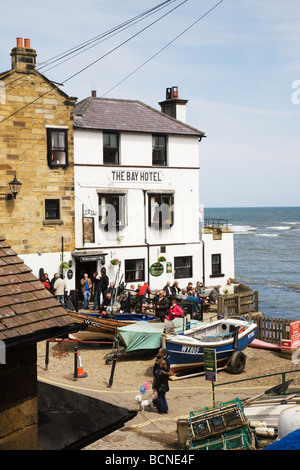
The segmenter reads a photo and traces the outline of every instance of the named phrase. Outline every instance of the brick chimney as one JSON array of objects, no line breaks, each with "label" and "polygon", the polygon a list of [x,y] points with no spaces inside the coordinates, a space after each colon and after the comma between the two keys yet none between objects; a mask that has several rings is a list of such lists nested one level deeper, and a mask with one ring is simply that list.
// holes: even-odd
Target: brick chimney
[{"label": "brick chimney", "polygon": [[24,46],[23,43],[23,38],[17,38],[17,46],[11,50],[12,64],[12,69],[24,72],[28,71],[28,72],[32,71],[36,69],[36,50],[32,49],[30,45],[30,39],[24,39]]},{"label": "brick chimney", "polygon": [[186,104],[188,100],[179,99],[178,90],[178,86],[174,86],[171,88],[166,88],[166,99],[158,104],[161,106],[161,112],[162,112],[172,117],[185,123],[186,121]]}]

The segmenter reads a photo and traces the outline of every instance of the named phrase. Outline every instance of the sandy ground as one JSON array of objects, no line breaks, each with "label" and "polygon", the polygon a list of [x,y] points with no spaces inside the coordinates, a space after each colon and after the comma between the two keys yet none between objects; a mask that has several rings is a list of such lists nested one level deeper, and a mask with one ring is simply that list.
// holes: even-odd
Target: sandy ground
[{"label": "sandy ground", "polygon": [[[40,379],[69,388],[78,392],[87,394],[133,410],[140,410],[134,399],[142,384],[151,379],[155,355],[134,356],[129,354],[118,358],[115,369],[112,386],[108,386],[112,368],[112,364],[106,364],[106,358],[112,347],[110,344],[94,347],[79,345],[79,350],[83,369],[88,375],[84,378],[74,379],[74,343],[66,343],[60,351],[61,344],[54,342],[50,344],[50,358],[48,369],[45,369],[45,362],[46,342],[38,343],[38,375]],[[160,415],[155,411],[147,410],[138,412],[137,416],[120,429],[85,448],[89,450],[178,450],[177,420],[189,418],[189,412],[201,409],[212,404],[211,383],[205,380],[204,375],[190,378],[170,381],[170,391],[166,394],[170,412],[165,415]],[[237,397],[241,399],[252,397],[282,382],[281,375],[257,379],[253,378],[262,375],[298,369],[289,357],[282,357],[279,352],[265,351],[249,347],[244,351],[247,357],[245,371],[239,375],[233,375],[225,371],[218,372],[215,394],[215,403],[230,401]],[[299,389],[300,381],[300,373],[288,374],[286,380],[294,378],[293,386]],[[239,381],[247,378],[252,378],[252,380],[219,386],[228,382]],[[151,389],[143,396],[147,398],[151,393]]]}]

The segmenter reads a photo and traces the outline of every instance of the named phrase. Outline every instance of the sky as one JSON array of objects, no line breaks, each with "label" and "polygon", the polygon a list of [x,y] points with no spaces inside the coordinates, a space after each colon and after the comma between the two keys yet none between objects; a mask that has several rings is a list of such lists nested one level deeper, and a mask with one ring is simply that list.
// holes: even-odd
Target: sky
[{"label": "sky", "polygon": [[171,0],[154,14],[102,40],[90,47],[69,55],[66,60],[49,63],[51,59],[112,29],[163,3],[159,0],[55,0],[48,2],[15,0],[1,5],[0,54],[0,71],[10,70],[11,66],[10,51],[16,44],[16,37],[30,38],[32,48],[36,49],[38,69],[51,80],[64,84],[62,88],[68,95],[77,97],[79,101],[89,96],[96,89],[98,97],[136,99],[160,110],[158,102],[165,99],[167,87],[178,86],[180,98],[188,100],[185,122],[205,132],[206,136],[199,145],[200,179],[199,203],[209,207],[300,206],[300,145],[300,0],[222,0]]}]

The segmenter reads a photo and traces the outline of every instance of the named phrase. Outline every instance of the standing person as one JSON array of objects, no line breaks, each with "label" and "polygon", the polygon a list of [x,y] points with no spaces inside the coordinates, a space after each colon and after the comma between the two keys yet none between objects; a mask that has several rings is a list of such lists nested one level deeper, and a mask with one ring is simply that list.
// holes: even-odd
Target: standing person
[{"label": "standing person", "polygon": [[48,276],[48,274],[46,273],[40,278],[42,279],[40,279],[44,286],[47,290],[50,290],[50,282]]},{"label": "standing person", "polygon": [[180,295],[181,290],[178,285],[178,281],[174,281],[173,285],[171,289],[172,295],[174,297],[178,297],[179,293]]},{"label": "standing person", "polygon": [[144,284],[144,285],[139,288],[138,295],[141,301],[141,309],[143,314],[145,307],[147,303],[147,300],[149,296],[150,293],[151,295],[151,290],[146,281]]},{"label": "standing person", "polygon": [[165,317],[170,306],[168,298],[165,296],[163,291],[161,290],[160,289],[159,294],[155,301],[155,312],[157,317],[160,318],[160,322],[164,323]]},{"label": "standing person", "polygon": [[230,294],[230,295],[234,293],[234,286],[231,285],[231,281],[230,277],[227,281],[227,283],[223,288],[223,293],[226,294]]},{"label": "standing person", "polygon": [[61,303],[63,308],[65,308],[64,297],[65,290],[66,288],[66,284],[64,280],[62,279],[58,273],[57,272],[54,276],[55,280],[53,287],[54,294],[56,299]]},{"label": "standing person", "polygon": [[164,414],[168,413],[168,404],[166,398],[166,394],[169,390],[169,383],[168,385],[169,377],[169,373],[167,369],[166,361],[163,359],[158,360],[158,369],[155,374],[154,380],[154,384],[153,386],[156,391],[157,389],[158,397],[157,406],[159,414]]},{"label": "standing person", "polygon": [[170,300],[172,296],[172,290],[170,286],[170,281],[167,281],[167,282],[163,289],[166,293],[166,295]]},{"label": "standing person", "polygon": [[157,371],[159,367],[159,360],[163,359],[166,363],[166,368],[167,372],[170,372],[170,364],[169,360],[167,356],[167,350],[164,348],[160,348],[156,357],[156,361],[153,368],[153,377]]},{"label": "standing person", "polygon": [[94,272],[93,277],[93,287],[94,303],[92,309],[94,312],[98,306],[100,309],[100,297],[101,289],[102,279],[99,275],[98,272]]},{"label": "standing person", "polygon": [[[107,275],[106,274],[106,269],[107,268],[103,267],[101,269],[101,286],[102,302],[104,301],[106,293],[109,283],[109,279]],[[100,302],[101,304],[101,301]]]},{"label": "standing person", "polygon": [[82,278],[81,281],[82,291],[84,299],[84,309],[89,309],[89,303],[91,296],[92,282],[87,273],[85,273],[84,276],[83,280]]}]

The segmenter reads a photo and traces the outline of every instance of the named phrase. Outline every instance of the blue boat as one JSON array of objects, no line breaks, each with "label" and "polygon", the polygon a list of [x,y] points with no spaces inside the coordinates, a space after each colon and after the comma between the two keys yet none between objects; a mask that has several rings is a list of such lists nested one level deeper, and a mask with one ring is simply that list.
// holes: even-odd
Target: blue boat
[{"label": "blue boat", "polygon": [[217,367],[229,365],[233,373],[240,373],[244,370],[245,362],[245,355],[241,352],[255,339],[257,332],[257,325],[252,321],[249,322],[232,318],[219,320],[188,331],[175,335],[165,335],[165,345],[171,366],[171,370],[174,374],[194,370],[204,369],[204,349],[215,349]]}]

